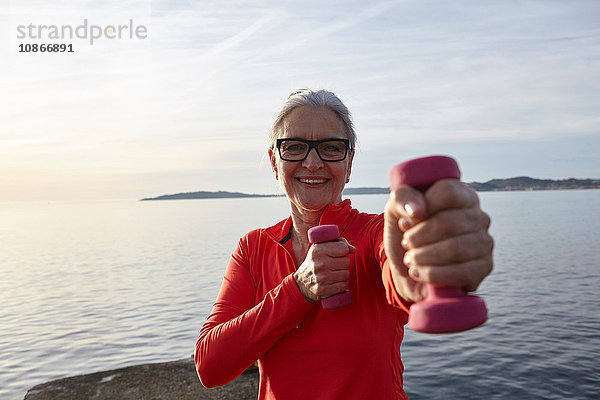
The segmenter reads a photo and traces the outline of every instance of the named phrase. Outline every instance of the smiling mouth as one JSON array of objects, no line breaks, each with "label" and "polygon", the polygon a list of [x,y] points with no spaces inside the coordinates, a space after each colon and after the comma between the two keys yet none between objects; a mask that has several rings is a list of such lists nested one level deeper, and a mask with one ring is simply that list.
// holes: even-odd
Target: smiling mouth
[{"label": "smiling mouth", "polygon": [[317,185],[326,183],[328,180],[329,179],[317,178],[311,178],[313,179],[305,178],[297,178],[298,181],[305,184],[313,185]]}]

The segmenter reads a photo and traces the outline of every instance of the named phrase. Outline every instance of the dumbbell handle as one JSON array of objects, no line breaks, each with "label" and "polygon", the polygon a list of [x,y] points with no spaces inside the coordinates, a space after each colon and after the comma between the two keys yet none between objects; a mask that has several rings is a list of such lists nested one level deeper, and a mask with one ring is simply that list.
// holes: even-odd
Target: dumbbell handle
[{"label": "dumbbell handle", "polygon": [[[321,225],[309,229],[308,234],[309,242],[313,244],[331,241],[339,238],[339,230],[337,225]],[[352,303],[352,296],[350,291],[347,291],[340,293],[321,300],[321,308],[330,310],[344,307]]]}]

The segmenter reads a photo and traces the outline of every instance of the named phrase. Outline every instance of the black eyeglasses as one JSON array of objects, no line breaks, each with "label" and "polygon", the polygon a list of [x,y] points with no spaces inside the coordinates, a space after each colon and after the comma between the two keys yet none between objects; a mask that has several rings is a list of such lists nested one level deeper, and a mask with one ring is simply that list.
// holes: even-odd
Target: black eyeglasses
[{"label": "black eyeglasses", "polygon": [[282,160],[289,161],[304,161],[307,157],[311,149],[314,148],[321,160],[330,162],[341,161],[345,159],[350,148],[350,144],[348,139],[334,139],[308,140],[292,138],[282,138],[276,140],[276,146]]}]

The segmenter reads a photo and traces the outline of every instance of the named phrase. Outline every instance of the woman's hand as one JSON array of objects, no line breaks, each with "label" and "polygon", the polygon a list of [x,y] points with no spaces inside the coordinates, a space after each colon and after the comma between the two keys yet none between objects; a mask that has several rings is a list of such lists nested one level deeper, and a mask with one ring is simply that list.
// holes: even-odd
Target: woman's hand
[{"label": "woman's hand", "polygon": [[347,255],[356,251],[355,247],[351,245],[344,238],[340,238],[334,241],[312,244],[304,261],[293,275],[297,285],[305,298],[310,302],[314,302],[327,297],[343,292],[348,289],[349,281],[349,275],[350,259]]},{"label": "woman's hand", "polygon": [[433,184],[425,193],[405,185],[401,186],[391,194],[385,209],[385,223],[384,236],[386,253],[391,263],[392,275],[397,292],[407,300],[418,301],[426,297],[425,284],[430,284],[459,287],[467,291],[475,291],[483,279],[491,272],[493,265],[492,253],[494,242],[488,231],[490,224],[490,217],[480,209],[478,196],[471,188],[456,180],[441,180]]}]

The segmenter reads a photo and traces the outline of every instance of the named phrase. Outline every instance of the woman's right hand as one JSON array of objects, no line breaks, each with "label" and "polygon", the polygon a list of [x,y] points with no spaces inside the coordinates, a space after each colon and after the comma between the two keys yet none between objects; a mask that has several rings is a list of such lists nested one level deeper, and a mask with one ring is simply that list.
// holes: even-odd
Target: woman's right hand
[{"label": "woman's right hand", "polygon": [[351,263],[350,259],[347,255],[356,251],[356,248],[348,243],[346,239],[339,238],[333,241],[312,244],[305,259],[293,276],[298,287],[303,295],[308,301],[313,302],[329,297],[347,290],[349,285],[349,268]]}]

